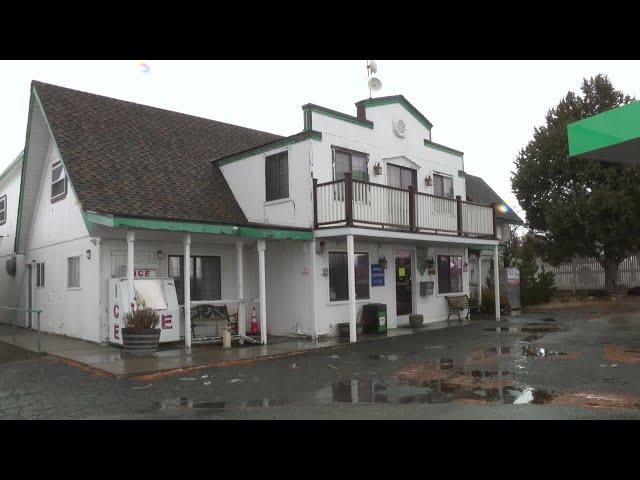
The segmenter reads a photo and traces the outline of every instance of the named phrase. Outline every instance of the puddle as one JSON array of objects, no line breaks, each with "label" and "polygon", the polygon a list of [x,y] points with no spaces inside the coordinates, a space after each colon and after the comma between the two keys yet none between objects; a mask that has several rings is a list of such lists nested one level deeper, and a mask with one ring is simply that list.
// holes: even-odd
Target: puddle
[{"label": "puddle", "polygon": [[532,323],[520,326],[504,327],[496,327],[484,328],[483,330],[492,332],[501,333],[519,333],[523,332],[528,333],[539,333],[556,332],[561,330],[560,326],[555,325],[551,325],[547,323]]},{"label": "puddle", "polygon": [[189,408],[202,409],[215,409],[238,408],[254,407],[267,408],[273,406],[280,406],[287,403],[281,400],[265,398],[245,401],[228,402],[222,401],[195,401],[186,397],[164,400],[160,402],[155,402],[155,407],[161,409]]},{"label": "puddle", "polygon": [[368,356],[369,359],[376,360],[384,359],[392,361],[396,361],[400,358],[399,357],[398,355],[386,355],[372,354]]},{"label": "puddle", "polygon": [[539,357],[562,356],[567,356],[567,353],[563,352],[555,351],[540,347],[530,346],[522,346],[522,355],[528,357]]},{"label": "puddle", "polygon": [[560,327],[554,325],[542,324],[532,324],[525,326],[521,327],[521,332],[532,333],[536,333],[555,332],[560,331]]}]

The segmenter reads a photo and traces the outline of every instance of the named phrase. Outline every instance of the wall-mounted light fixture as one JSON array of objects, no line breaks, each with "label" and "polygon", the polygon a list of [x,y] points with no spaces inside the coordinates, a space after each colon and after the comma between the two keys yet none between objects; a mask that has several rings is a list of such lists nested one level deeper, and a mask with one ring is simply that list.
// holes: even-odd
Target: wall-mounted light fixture
[{"label": "wall-mounted light fixture", "polygon": [[386,256],[382,256],[378,259],[378,263],[382,269],[386,269],[387,267],[387,261],[385,257]]},{"label": "wall-mounted light fixture", "polygon": [[321,240],[317,242],[316,247],[316,253],[318,254],[322,254],[324,253],[325,241],[323,240]]},{"label": "wall-mounted light fixture", "polygon": [[86,249],[86,257],[89,261],[91,258],[92,252],[89,248],[87,251]]},{"label": "wall-mounted light fixture", "polygon": [[429,174],[425,179],[425,185],[428,186],[432,186],[432,178]]},{"label": "wall-mounted light fixture", "polygon": [[157,259],[160,260],[162,258],[163,252],[162,250],[158,250],[156,253]]},{"label": "wall-mounted light fixture", "polygon": [[381,175],[382,173],[382,165],[378,162],[374,165],[373,170],[374,168],[374,174],[377,175]]}]

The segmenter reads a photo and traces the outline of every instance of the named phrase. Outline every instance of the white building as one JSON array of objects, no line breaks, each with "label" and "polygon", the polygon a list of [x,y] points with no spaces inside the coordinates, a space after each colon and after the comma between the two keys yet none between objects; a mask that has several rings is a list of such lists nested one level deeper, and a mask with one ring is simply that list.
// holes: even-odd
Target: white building
[{"label": "white building", "polygon": [[[108,341],[108,280],[114,277],[132,277],[137,270],[176,278],[178,297],[189,319],[190,300],[242,300],[241,327],[245,330],[251,308],[256,307],[264,335],[311,335],[336,334],[336,324],[357,321],[364,303],[386,303],[389,329],[408,324],[409,314],[422,314],[426,323],[447,319],[446,295],[469,294],[469,249],[498,251],[495,207],[467,201],[462,153],[432,141],[432,124],[402,96],[369,99],[356,103],[356,117],[312,104],[303,106],[304,126],[300,133],[285,137],[33,81],[24,158],[18,159],[0,179],[0,197],[7,195],[5,237],[0,238],[0,257],[16,254],[20,264],[16,277],[1,276],[2,304],[42,309],[42,330],[98,342]],[[30,326],[29,315],[20,315],[20,325]]]}]

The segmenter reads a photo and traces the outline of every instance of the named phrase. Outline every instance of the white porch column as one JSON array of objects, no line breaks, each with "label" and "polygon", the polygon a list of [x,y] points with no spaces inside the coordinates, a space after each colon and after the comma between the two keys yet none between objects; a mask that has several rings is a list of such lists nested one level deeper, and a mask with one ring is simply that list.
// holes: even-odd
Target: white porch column
[{"label": "white porch column", "polygon": [[191,311],[190,304],[191,300],[190,289],[191,267],[191,257],[190,253],[191,239],[190,233],[185,233],[184,238],[184,270],[183,274],[184,284],[184,304],[185,326],[185,345],[187,348],[191,348],[192,339],[191,324]]},{"label": "white porch column", "polygon": [[353,235],[347,235],[347,255],[348,277],[349,307],[350,340],[351,344],[357,342],[356,327],[356,303],[355,280],[355,264],[354,243],[354,239]]},{"label": "white porch column", "polygon": [[481,306],[482,304],[482,289],[483,285],[482,268],[482,250],[479,250],[478,253],[478,305]]},{"label": "white porch column", "polygon": [[259,290],[260,310],[259,314],[260,318],[260,325],[261,343],[266,346],[267,342],[266,311],[266,285],[265,262],[265,256],[266,244],[264,239],[259,239],[257,243],[258,254],[259,280]]},{"label": "white porch column", "polygon": [[127,239],[127,274],[129,293],[129,302],[132,303],[135,295],[134,278],[134,255],[135,231],[127,231],[126,237]]},{"label": "white porch column", "polygon": [[238,305],[238,335],[246,335],[245,314],[245,306],[242,300],[244,300],[243,279],[243,242],[239,240],[236,243],[236,247],[237,291],[238,299],[242,301]]},{"label": "white porch column", "polygon": [[499,265],[498,244],[494,248],[494,274],[495,306],[496,318],[499,322],[500,318],[500,292],[499,285],[500,281],[499,276]]}]

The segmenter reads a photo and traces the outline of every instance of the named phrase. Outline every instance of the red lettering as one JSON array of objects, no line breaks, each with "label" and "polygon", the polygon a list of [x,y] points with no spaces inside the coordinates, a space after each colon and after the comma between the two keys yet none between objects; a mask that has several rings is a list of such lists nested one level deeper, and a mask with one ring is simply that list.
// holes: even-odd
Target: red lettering
[{"label": "red lettering", "polygon": [[120,328],[118,324],[114,325],[114,337],[115,339],[119,339],[119,330]]},{"label": "red lettering", "polygon": [[172,329],[172,315],[162,315],[161,318],[161,328],[164,329]]},{"label": "red lettering", "polygon": [[115,318],[118,319],[119,317],[120,312],[119,311],[119,307],[116,303],[116,305],[114,305],[113,313]]}]

